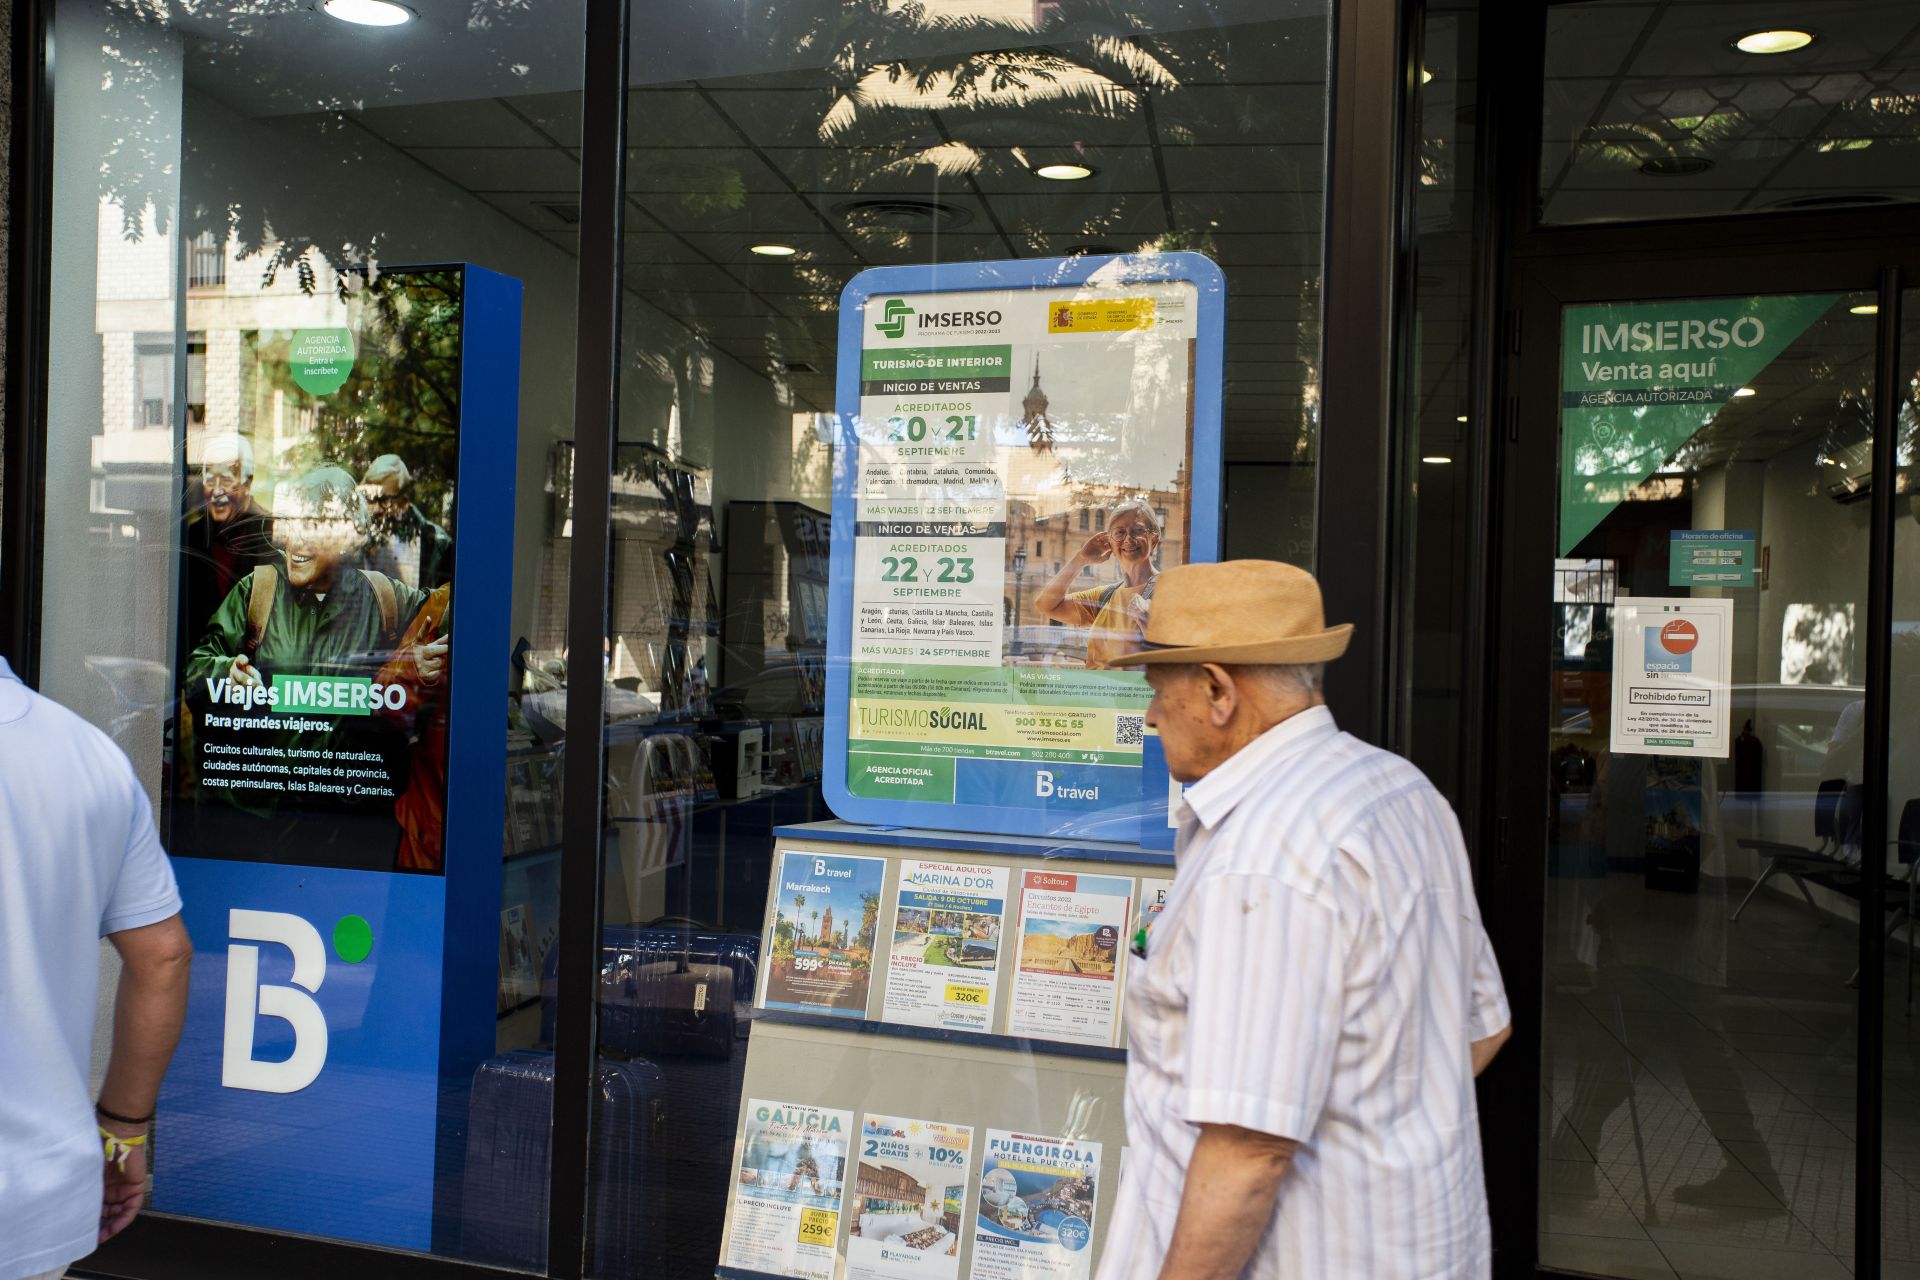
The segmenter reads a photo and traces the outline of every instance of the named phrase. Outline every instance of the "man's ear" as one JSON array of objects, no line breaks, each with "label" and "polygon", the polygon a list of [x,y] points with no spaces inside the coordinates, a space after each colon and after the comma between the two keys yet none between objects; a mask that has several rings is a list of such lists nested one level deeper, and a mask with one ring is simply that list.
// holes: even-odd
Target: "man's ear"
[{"label": "man's ear", "polygon": [[1210,722],[1217,728],[1223,727],[1231,721],[1237,707],[1238,691],[1232,676],[1224,667],[1213,663],[1202,664],[1201,676],[1205,680]]}]

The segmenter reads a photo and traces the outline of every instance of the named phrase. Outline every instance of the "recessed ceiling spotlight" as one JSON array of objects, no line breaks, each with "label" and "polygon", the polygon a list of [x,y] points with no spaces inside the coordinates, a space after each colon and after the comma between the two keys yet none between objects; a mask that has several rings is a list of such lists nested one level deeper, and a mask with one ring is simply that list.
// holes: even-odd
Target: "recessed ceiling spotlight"
[{"label": "recessed ceiling spotlight", "polygon": [[1745,398],[1757,395],[1757,390],[1749,386],[1738,388],[1734,393],[1734,398]]},{"label": "recessed ceiling spotlight", "polygon": [[322,11],[332,18],[355,25],[374,27],[393,27],[407,24],[416,17],[412,10],[391,0],[323,0]]},{"label": "recessed ceiling spotlight", "polygon": [[1453,460],[1450,456],[1438,455],[1428,455],[1421,458],[1422,464],[1439,465],[1450,465]]},{"label": "recessed ceiling spotlight", "polygon": [[1036,176],[1046,179],[1058,181],[1082,180],[1091,177],[1095,172],[1091,167],[1076,163],[1051,163],[1036,167],[1032,171]]},{"label": "recessed ceiling spotlight", "polygon": [[1456,420],[1457,423],[1467,423],[1469,419],[1468,415],[1463,414],[1461,415],[1457,415]]},{"label": "recessed ceiling spotlight", "polygon": [[1848,309],[1850,314],[1862,316],[1873,316],[1879,314],[1879,306],[1875,303],[1868,303],[1853,306]]},{"label": "recessed ceiling spotlight", "polygon": [[1815,41],[1815,35],[1805,31],[1792,29],[1775,29],[1749,32],[1733,40],[1734,47],[1744,53],[1759,55],[1781,54],[1805,48]]},{"label": "recessed ceiling spotlight", "polygon": [[796,248],[790,245],[775,243],[764,243],[750,246],[750,252],[757,255],[769,257],[782,258],[794,256],[798,252]]},{"label": "recessed ceiling spotlight", "polygon": [[1420,82],[1424,85],[1432,82],[1434,78],[1434,74],[1430,69],[1422,68],[1420,75]]}]

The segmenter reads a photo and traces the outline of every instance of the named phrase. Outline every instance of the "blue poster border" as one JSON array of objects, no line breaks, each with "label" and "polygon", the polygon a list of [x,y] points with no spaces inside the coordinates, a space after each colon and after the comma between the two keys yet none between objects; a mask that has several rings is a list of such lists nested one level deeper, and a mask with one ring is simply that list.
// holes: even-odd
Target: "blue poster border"
[{"label": "blue poster border", "polygon": [[865,305],[872,296],[1016,289],[1055,289],[1084,285],[1099,273],[1118,285],[1191,282],[1197,291],[1192,429],[1188,474],[1192,493],[1186,563],[1213,562],[1221,556],[1222,480],[1222,420],[1227,286],[1220,267],[1201,253],[1181,252],[882,267],[859,272],[845,287],[840,300],[836,378],[836,430],[830,551],[828,652],[823,787],[827,803],[837,817],[856,824],[906,826],[1005,835],[1052,836],[1073,835],[1128,840],[1165,822],[1165,772],[1116,805],[1103,806],[1099,816],[977,804],[884,800],[851,795],[847,785],[854,560],[859,448],[857,430]]}]

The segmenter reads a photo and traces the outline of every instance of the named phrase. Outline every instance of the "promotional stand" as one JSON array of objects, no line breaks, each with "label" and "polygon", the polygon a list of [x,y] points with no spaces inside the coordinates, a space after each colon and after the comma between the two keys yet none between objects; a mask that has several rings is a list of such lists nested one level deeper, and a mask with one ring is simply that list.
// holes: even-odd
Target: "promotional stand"
[{"label": "promotional stand", "polygon": [[[251,434],[187,443],[200,483],[191,482],[179,600],[179,703],[168,797],[168,835],[196,953],[186,1031],[160,1100],[154,1208],[171,1213],[426,1251],[456,1222],[468,1090],[477,1064],[494,1051],[505,765],[500,696],[508,651],[508,578],[517,433],[521,284],[477,266],[454,265],[381,271],[340,299],[311,299],[326,328],[249,331],[257,375],[310,414],[255,423]],[[228,554],[196,559],[195,536]]]},{"label": "promotional stand", "polygon": [[899,1276],[1001,1278],[1091,1275],[1106,1233],[1124,1152],[1122,1016],[1131,934],[1152,920],[1172,875],[1172,857],[1125,844],[876,828],[827,822],[780,828],[740,1110],[720,1275],[748,1280],[767,1275],[835,1280]]}]

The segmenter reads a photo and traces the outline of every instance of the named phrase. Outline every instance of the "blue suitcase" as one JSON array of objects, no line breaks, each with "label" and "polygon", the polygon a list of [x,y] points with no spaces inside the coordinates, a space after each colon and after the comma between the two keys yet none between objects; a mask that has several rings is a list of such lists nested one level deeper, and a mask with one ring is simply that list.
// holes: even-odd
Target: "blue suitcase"
[{"label": "blue suitcase", "polygon": [[[462,1252],[468,1259],[540,1273],[546,1270],[553,1063],[552,1054],[522,1049],[488,1060],[477,1070],[471,1095],[462,1210]],[[664,1074],[650,1062],[600,1061],[590,1157],[590,1274],[611,1279],[665,1274],[670,1236],[662,1228],[668,1145],[660,1134]]]},{"label": "blue suitcase", "polygon": [[[603,933],[600,973],[599,1045],[604,1054],[653,1058],[696,1056],[731,1059],[735,1040],[745,1038],[757,979],[758,935],[711,932],[691,922],[661,922],[645,926],[609,926]],[[542,989],[542,1040],[552,1043],[557,985],[557,951],[550,952]]]}]

